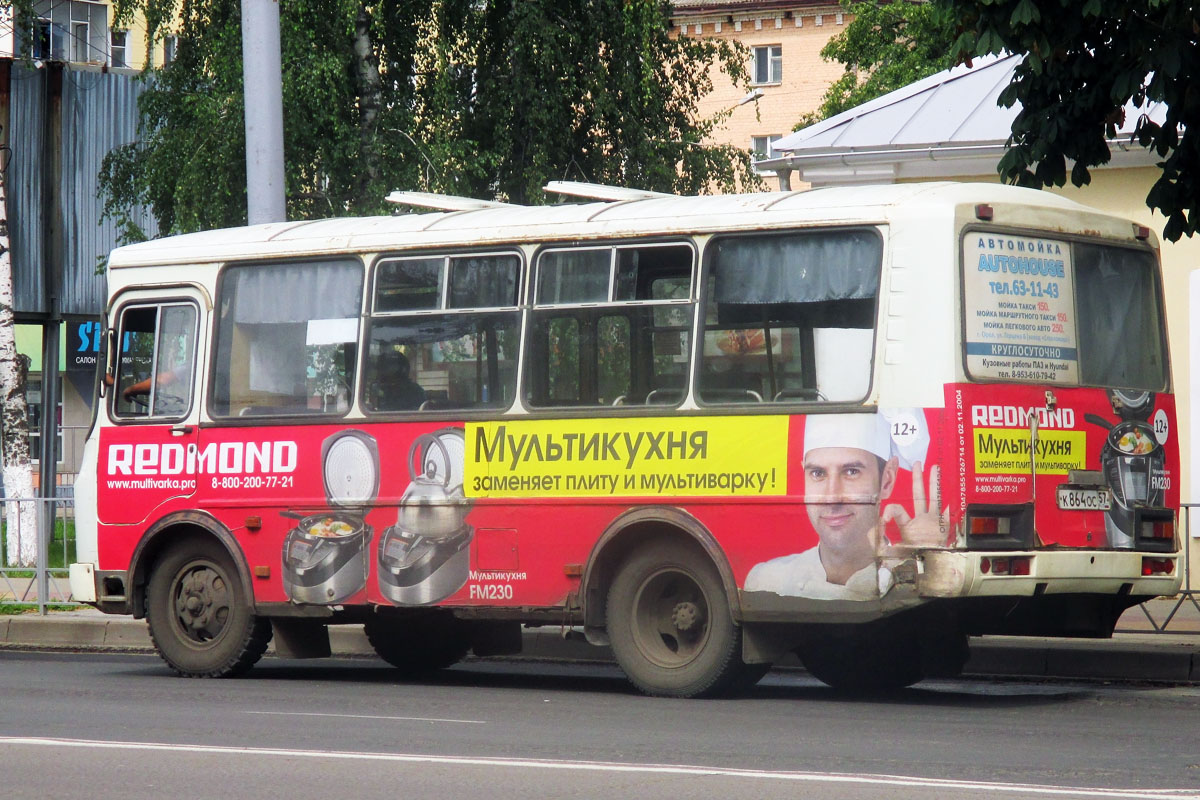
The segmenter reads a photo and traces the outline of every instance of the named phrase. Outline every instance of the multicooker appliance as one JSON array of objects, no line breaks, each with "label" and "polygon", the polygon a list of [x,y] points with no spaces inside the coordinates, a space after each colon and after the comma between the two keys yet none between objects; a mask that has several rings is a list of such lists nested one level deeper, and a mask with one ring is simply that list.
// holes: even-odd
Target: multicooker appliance
[{"label": "multicooker appliance", "polygon": [[395,605],[424,605],[438,602],[462,588],[469,576],[469,545],[473,537],[473,528],[465,522],[470,505],[463,492],[463,468],[465,456],[465,441],[462,429],[448,428],[419,436],[414,442],[409,454],[410,483],[401,500],[396,524],[388,528],[381,537],[378,549],[378,580],[381,593]]},{"label": "multicooker appliance", "polygon": [[283,512],[287,516],[299,519],[298,524],[288,532],[284,542],[282,560],[284,589],[291,601],[299,603],[336,603],[362,590],[366,585],[369,562],[368,545],[372,537],[372,529],[365,521],[365,515],[378,495],[379,485],[379,454],[375,439],[362,431],[346,430],[331,435],[322,444],[322,474],[329,508],[321,511]]},{"label": "multicooker appliance", "polygon": [[1162,474],[1164,466],[1164,452],[1149,421],[1154,405],[1155,395],[1150,392],[1127,392],[1113,389],[1110,393],[1111,404],[1121,421],[1115,424],[1095,415],[1087,414],[1084,419],[1109,431],[1100,458],[1101,466],[1114,501],[1105,518],[1109,547],[1128,549],[1134,546],[1136,519],[1135,508],[1160,507],[1164,504],[1164,489],[1152,480],[1152,476]]}]

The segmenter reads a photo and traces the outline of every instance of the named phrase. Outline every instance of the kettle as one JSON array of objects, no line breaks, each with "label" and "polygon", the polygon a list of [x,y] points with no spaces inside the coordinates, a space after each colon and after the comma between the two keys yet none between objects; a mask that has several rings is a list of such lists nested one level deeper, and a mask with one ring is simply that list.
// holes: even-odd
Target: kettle
[{"label": "kettle", "polygon": [[415,440],[410,450],[408,459],[411,481],[401,498],[397,526],[403,530],[433,540],[449,538],[462,529],[470,505],[464,495],[461,477],[455,478],[452,457],[442,437],[450,433],[460,434],[456,431],[423,434]]}]

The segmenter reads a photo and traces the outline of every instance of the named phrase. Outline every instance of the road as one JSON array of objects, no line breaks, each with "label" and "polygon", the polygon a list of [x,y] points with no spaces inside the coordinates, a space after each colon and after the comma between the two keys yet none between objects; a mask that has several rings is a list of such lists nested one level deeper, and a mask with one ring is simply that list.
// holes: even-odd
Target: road
[{"label": "road", "polygon": [[841,697],[799,672],[773,673],[747,697],[710,702],[648,699],[632,693],[615,668],[603,665],[482,662],[460,666],[428,682],[401,684],[387,666],[373,660],[306,662],[265,659],[244,679],[219,681],[177,679],[153,656],[0,651],[0,771],[6,798],[184,797],[383,798],[601,798],[660,797],[717,798],[807,797],[822,798],[1192,798],[1200,800],[1200,689],[1073,684],[932,682],[884,697]]}]

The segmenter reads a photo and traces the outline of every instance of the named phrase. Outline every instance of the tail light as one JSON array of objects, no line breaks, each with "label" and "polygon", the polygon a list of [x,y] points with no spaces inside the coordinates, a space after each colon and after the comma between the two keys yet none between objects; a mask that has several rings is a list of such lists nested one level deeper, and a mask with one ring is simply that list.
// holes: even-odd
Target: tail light
[{"label": "tail light", "polygon": [[1136,536],[1134,545],[1136,549],[1164,552],[1176,550],[1176,524],[1174,512],[1169,509],[1152,509],[1144,508],[1135,510],[1135,526]]},{"label": "tail light", "polygon": [[972,549],[985,550],[1032,550],[1034,538],[1034,518],[1032,505],[972,505],[967,506],[965,527],[967,536],[967,546]]},{"label": "tail light", "polygon": [[1171,558],[1151,558],[1147,557],[1142,559],[1142,576],[1165,575],[1169,575],[1174,574],[1175,566],[1175,559]]},{"label": "tail light", "polygon": [[1012,557],[985,557],[980,560],[980,571],[985,574],[1016,576],[1027,576],[1031,574],[1032,556],[1014,556]]}]

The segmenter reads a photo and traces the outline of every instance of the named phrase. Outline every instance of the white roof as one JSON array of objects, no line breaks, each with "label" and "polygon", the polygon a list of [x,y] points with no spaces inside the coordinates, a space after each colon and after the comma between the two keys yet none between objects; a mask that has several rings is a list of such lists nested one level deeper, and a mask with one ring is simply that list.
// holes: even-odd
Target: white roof
[{"label": "white roof", "polygon": [[191,233],[122,247],[112,251],[109,268],[319,256],[331,253],[360,252],[365,253],[440,246],[477,246],[497,243],[581,241],[643,235],[679,235],[708,232],[761,229],[765,226],[885,222],[899,210],[911,213],[916,206],[950,208],[974,203],[1007,203],[1053,208],[1092,210],[1052,194],[998,184],[941,182],[869,186],[843,186],[804,191],[732,195],[661,197],[618,202],[567,204],[544,206],[506,206],[454,212],[413,213],[391,216],[338,218],[268,224]]},{"label": "white roof", "polygon": [[[939,73],[885,95],[780,139],[772,147],[780,156],[757,163],[762,169],[799,169],[801,179],[817,185],[836,182],[994,173],[1020,104],[1007,109],[997,104],[1000,93],[1008,86],[1023,55],[978,57],[970,67],[963,65]],[[1112,167],[1154,162],[1152,155],[1129,141],[1139,116],[1144,112],[1160,123],[1165,117],[1165,105],[1156,102],[1141,109],[1127,105],[1124,124],[1110,144],[1113,151]]]}]

